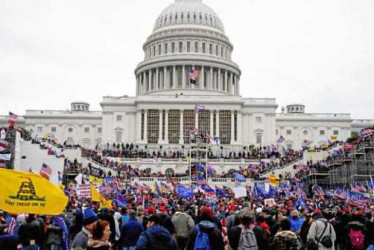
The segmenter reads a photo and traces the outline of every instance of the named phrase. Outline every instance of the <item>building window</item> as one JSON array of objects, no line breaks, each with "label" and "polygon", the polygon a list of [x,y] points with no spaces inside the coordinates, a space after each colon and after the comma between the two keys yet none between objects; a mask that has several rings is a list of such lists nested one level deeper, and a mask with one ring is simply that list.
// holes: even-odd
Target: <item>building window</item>
[{"label": "building window", "polygon": [[176,43],[172,42],[172,48],[170,49],[172,49],[171,53],[175,53],[175,44]]},{"label": "building window", "polygon": [[204,133],[209,133],[210,131],[210,111],[208,110],[203,110],[198,113],[198,121],[199,131],[202,131]]},{"label": "building window", "polygon": [[156,46],[153,46],[153,55],[155,58],[156,54]]},{"label": "building window", "polygon": [[276,136],[277,135],[278,135],[279,132],[277,128],[275,131]]},{"label": "building window", "polygon": [[162,112],[162,140],[165,140],[165,134],[166,122],[165,118],[166,116],[166,112],[164,109]]},{"label": "building window", "polygon": [[51,127],[51,132],[56,132],[57,130],[57,128],[55,127]]},{"label": "building window", "polygon": [[258,144],[262,144],[262,133],[256,133],[256,143]]},{"label": "building window", "polygon": [[195,52],[198,53],[198,42],[196,40],[195,45]]},{"label": "building window", "polygon": [[148,127],[147,131],[148,139],[148,143],[158,143],[159,131],[159,110],[148,110],[147,121],[147,127]]},{"label": "building window", "polygon": [[222,58],[224,54],[224,50],[222,46],[221,48],[221,56]]},{"label": "building window", "polygon": [[159,44],[158,47],[158,55],[161,55],[161,44]]},{"label": "building window", "polygon": [[181,42],[179,42],[179,53],[182,53],[183,51],[183,43]]},{"label": "building window", "polygon": [[190,42],[188,40],[187,45],[187,52],[190,52]]},{"label": "building window", "polygon": [[121,143],[122,141],[122,137],[123,131],[121,130],[116,130],[115,133],[116,143]]},{"label": "building window", "polygon": [[43,130],[43,127],[39,126],[38,128],[37,126],[37,130],[40,134]]},{"label": "building window", "polygon": [[100,128],[102,127],[98,128],[97,132],[100,133],[102,133],[102,128]]},{"label": "building window", "polygon": [[306,131],[305,129],[303,132],[304,135],[307,135],[308,133],[307,129]]},{"label": "building window", "polygon": [[209,44],[209,54],[213,54],[213,49],[212,44]]},{"label": "building window", "polygon": [[325,130],[320,130],[320,135],[325,135]]},{"label": "building window", "polygon": [[262,117],[256,117],[256,123],[261,124],[262,122]]},{"label": "building window", "polygon": [[180,111],[178,110],[170,110],[168,114],[168,135],[169,143],[171,144],[175,144],[179,143],[180,131]]},{"label": "building window", "polygon": [[[191,132],[194,130],[195,126],[195,111],[193,110],[184,110],[183,115],[183,134],[184,136],[189,138]],[[189,140],[187,140],[183,143],[189,143]]]},{"label": "building window", "polygon": [[202,53],[206,53],[206,49],[205,46],[206,46],[204,42],[202,45]]},{"label": "building window", "polygon": [[122,121],[122,115],[117,115],[116,118],[117,121]]},{"label": "building window", "polygon": [[143,142],[144,138],[144,129],[145,125],[144,127],[145,118],[144,109],[141,114],[141,139]]},{"label": "building window", "polygon": [[90,129],[89,127],[85,127],[84,130],[85,133],[89,133]]},{"label": "building window", "polygon": [[216,111],[214,111],[213,116],[213,136],[215,137],[217,135],[216,130],[216,123],[217,125],[216,120]]},{"label": "building window", "polygon": [[73,132],[73,128],[68,128],[68,132],[71,133]]},{"label": "building window", "polygon": [[223,110],[219,112],[219,133],[221,141],[221,144],[230,144],[231,140],[231,111],[229,110]]},{"label": "building window", "polygon": [[234,140],[237,141],[238,126],[237,111],[235,111],[234,114]]},{"label": "building window", "polygon": [[164,48],[164,53],[167,54],[168,52],[168,45],[169,44],[165,43]]},{"label": "building window", "polygon": [[333,133],[333,135],[339,135],[339,131],[338,130],[334,130]]},{"label": "building window", "polygon": [[216,55],[217,57],[219,54],[219,48],[217,44],[216,47],[216,51],[215,49]]},{"label": "building window", "polygon": [[292,133],[292,131],[291,130],[287,130],[286,133],[287,135],[291,135]]}]

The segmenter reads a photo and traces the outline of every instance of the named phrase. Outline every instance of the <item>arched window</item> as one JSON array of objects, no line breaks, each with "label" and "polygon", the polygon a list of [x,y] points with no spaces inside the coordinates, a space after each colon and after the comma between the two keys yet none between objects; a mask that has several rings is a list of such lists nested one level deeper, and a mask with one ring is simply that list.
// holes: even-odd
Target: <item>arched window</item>
[{"label": "arched window", "polygon": [[166,168],[165,175],[169,176],[173,176],[174,174],[174,170],[172,168],[168,168],[167,170]]},{"label": "arched window", "polygon": [[219,48],[217,44],[216,46],[216,56],[218,56],[219,52]]},{"label": "arched window", "polygon": [[159,44],[158,49],[158,55],[161,55],[161,44]]},{"label": "arched window", "polygon": [[168,52],[168,45],[169,44],[165,43],[164,48],[164,53],[167,54]]},{"label": "arched window", "polygon": [[195,45],[195,52],[198,53],[198,42],[196,40]]},{"label": "arched window", "polygon": [[221,49],[221,57],[224,57],[224,50],[222,46]]},{"label": "arched window", "polygon": [[179,42],[179,53],[182,53],[183,51],[183,43],[181,42]]},{"label": "arched window", "polygon": [[202,53],[206,53],[205,43],[203,43],[202,46]]},{"label": "arched window", "polygon": [[188,40],[187,45],[187,52],[190,52],[190,42]]},{"label": "arched window", "polygon": [[172,42],[172,46],[171,50],[173,50],[170,52],[175,53],[175,44],[176,43]]},{"label": "arched window", "polygon": [[153,55],[155,58],[156,54],[156,46],[153,46]]},{"label": "arched window", "polygon": [[213,49],[212,44],[209,44],[209,54],[213,54]]}]

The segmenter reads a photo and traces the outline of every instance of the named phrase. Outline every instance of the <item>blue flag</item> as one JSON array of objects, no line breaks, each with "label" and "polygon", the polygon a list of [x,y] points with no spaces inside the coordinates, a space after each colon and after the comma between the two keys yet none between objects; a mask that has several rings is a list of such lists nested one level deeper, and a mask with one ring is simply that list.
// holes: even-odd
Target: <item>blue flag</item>
[{"label": "blue flag", "polygon": [[272,186],[273,185],[269,185],[269,191],[268,195],[269,199],[271,197],[276,197],[278,192],[277,193],[277,188]]},{"label": "blue flag", "polygon": [[235,180],[241,182],[242,182],[246,181],[245,177],[243,175],[236,173],[234,175]]},{"label": "blue flag", "polygon": [[254,190],[254,194],[258,196],[268,197],[267,196],[268,194],[266,193],[264,184],[262,183],[255,183]]},{"label": "blue flag", "polygon": [[193,192],[189,189],[185,187],[180,184],[179,184],[177,188],[178,195],[183,198],[193,198]]},{"label": "blue flag", "polygon": [[201,185],[201,189],[202,189],[206,192],[214,192],[214,189],[212,188],[207,184],[203,184]]},{"label": "blue flag", "polygon": [[202,164],[198,164],[197,166],[196,164],[196,171],[206,172],[205,171],[205,169],[203,165]]},{"label": "blue flag", "polygon": [[222,197],[226,197],[227,196],[223,190],[217,187],[214,188],[216,188],[215,192],[216,190],[216,195]]},{"label": "blue flag", "polygon": [[296,210],[298,207],[304,207],[305,209],[306,205],[306,204],[302,196],[296,201],[295,206]]},{"label": "blue flag", "polygon": [[162,196],[162,193],[159,187],[157,182],[155,182],[155,185],[158,196]]}]

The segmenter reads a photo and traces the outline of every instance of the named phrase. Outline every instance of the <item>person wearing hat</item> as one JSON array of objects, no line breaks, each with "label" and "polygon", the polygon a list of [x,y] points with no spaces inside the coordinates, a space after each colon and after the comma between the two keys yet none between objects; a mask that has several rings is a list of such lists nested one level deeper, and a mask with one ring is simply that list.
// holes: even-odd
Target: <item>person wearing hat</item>
[{"label": "person wearing hat", "polygon": [[121,236],[119,242],[120,249],[129,250],[127,249],[132,249],[135,247],[141,233],[144,231],[143,226],[136,218],[136,212],[134,211],[130,211],[129,216],[129,220],[125,223],[122,226],[121,232]]},{"label": "person wearing hat", "polygon": [[94,225],[98,218],[92,208],[86,208],[83,212],[83,225],[82,229],[74,238],[72,244],[72,250],[77,250],[86,249],[89,237],[90,236],[92,235]]},{"label": "person wearing hat", "polygon": [[191,229],[188,240],[186,249],[189,250],[193,250],[195,245],[195,241],[197,237],[199,232],[205,233],[208,235],[209,241],[210,249],[219,250],[224,250],[224,242],[223,237],[220,230],[217,228],[216,224],[212,221],[214,213],[211,207],[204,206],[202,207],[201,207],[199,215],[200,223],[196,225]]},{"label": "person wearing hat", "polygon": [[[245,247],[246,245],[248,249],[254,249],[252,250],[258,249],[258,247],[255,233],[253,231],[253,217],[254,217],[252,212],[249,207],[245,208],[244,208],[240,211],[238,215],[240,223],[240,225],[236,225],[231,228],[228,232],[228,237],[230,246],[232,250],[242,249],[246,249]],[[245,241],[244,240],[244,239],[249,239]]]}]

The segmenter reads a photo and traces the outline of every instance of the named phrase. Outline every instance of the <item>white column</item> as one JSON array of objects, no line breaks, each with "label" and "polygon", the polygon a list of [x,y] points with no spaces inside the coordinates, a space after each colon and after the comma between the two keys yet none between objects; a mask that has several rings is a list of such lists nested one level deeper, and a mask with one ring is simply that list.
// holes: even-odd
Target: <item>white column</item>
[{"label": "white column", "polygon": [[227,70],[225,70],[225,82],[224,80],[225,88],[225,92],[228,92],[228,77]]},{"label": "white column", "polygon": [[200,89],[204,89],[205,88],[204,85],[204,66],[201,66],[200,81]]},{"label": "white column", "polygon": [[180,110],[180,135],[179,144],[184,144],[183,131],[183,110]]},{"label": "white column", "polygon": [[168,134],[168,111],[170,110],[165,110],[165,138],[164,142],[168,144],[169,143]]},{"label": "white column", "polygon": [[243,122],[242,115],[241,111],[238,111],[237,114],[237,143],[241,145],[243,145],[243,140],[242,142],[243,135],[242,137],[243,133]]},{"label": "white column", "polygon": [[147,90],[151,91],[152,89],[152,80],[151,82],[152,78],[152,71],[151,70],[147,71],[150,73],[148,73],[148,77],[149,89]]},{"label": "white column", "polygon": [[234,112],[232,109],[231,114],[231,140],[230,144],[234,144],[235,142],[234,133],[235,127],[234,116]]},{"label": "white column", "polygon": [[219,110],[217,110],[216,113],[216,135],[214,136],[219,137],[220,136],[219,133]]},{"label": "white column", "polygon": [[143,140],[145,144],[146,143],[148,142],[148,136],[147,131],[148,133],[147,129],[148,130],[147,120],[148,120],[147,116],[148,114],[148,110],[144,110],[144,136]]},{"label": "white column", "polygon": [[237,89],[236,94],[239,95],[240,93],[240,80],[238,75],[237,79],[237,83],[236,86],[237,84]]},{"label": "white column", "polygon": [[163,116],[162,117],[163,113],[163,110],[159,110],[159,134],[158,143],[161,144],[162,142],[162,122],[163,124],[162,120]]},{"label": "white column", "polygon": [[214,123],[213,120],[213,110],[210,110],[210,134],[213,138],[214,137],[213,130],[214,132],[213,123]]},{"label": "white column", "polygon": [[213,73],[213,67],[210,67],[210,76],[208,88],[211,90],[215,89],[214,88]]},{"label": "white column", "polygon": [[136,96],[140,95],[139,94],[140,84],[140,75],[138,74],[136,78]]},{"label": "white column", "polygon": [[167,89],[168,88],[167,83],[167,68],[165,65],[164,70],[164,74],[163,85],[163,89]]},{"label": "white column", "polygon": [[185,89],[186,87],[186,77],[187,79],[186,72],[186,66],[184,65],[182,65],[182,88]]},{"label": "white column", "polygon": [[160,80],[159,77],[159,70],[160,69],[156,68],[156,72],[155,83],[155,88],[153,89],[158,90],[158,85]]},{"label": "white column", "polygon": [[195,127],[197,130],[199,125],[198,122],[198,112],[195,112]]},{"label": "white column", "polygon": [[176,66],[173,66],[173,89],[177,88],[177,83],[176,70]]},{"label": "white column", "polygon": [[221,69],[218,69],[218,91],[222,91],[222,84],[221,73]]},{"label": "white column", "polygon": [[135,126],[136,130],[135,143],[139,143],[141,140],[141,112],[142,111],[138,110],[136,112],[136,117]]}]

